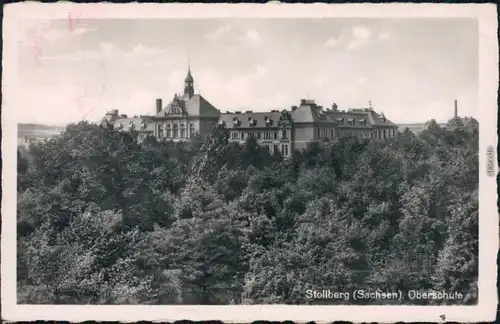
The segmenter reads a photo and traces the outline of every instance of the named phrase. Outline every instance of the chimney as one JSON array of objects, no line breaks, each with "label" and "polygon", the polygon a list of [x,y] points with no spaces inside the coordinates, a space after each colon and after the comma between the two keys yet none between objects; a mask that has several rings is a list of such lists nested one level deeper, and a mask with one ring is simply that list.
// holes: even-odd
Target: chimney
[{"label": "chimney", "polygon": [[160,111],[162,110],[162,100],[161,98],[157,98],[156,101],[156,112],[157,114],[161,112]]},{"label": "chimney", "polygon": [[306,99],[301,99],[301,106],[304,105],[306,105]]},{"label": "chimney", "polygon": [[338,107],[336,103],[333,103],[332,108],[332,110],[336,112],[338,109]]},{"label": "chimney", "polygon": [[458,116],[458,104],[456,99],[454,102],[454,117],[457,118]]},{"label": "chimney", "polygon": [[297,109],[297,106],[291,106],[291,110],[294,111]]}]

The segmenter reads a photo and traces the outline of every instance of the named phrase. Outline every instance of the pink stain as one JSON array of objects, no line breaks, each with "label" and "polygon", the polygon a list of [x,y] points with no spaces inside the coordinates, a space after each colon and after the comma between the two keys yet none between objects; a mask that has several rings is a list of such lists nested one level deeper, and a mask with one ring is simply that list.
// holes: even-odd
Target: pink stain
[{"label": "pink stain", "polygon": [[81,25],[81,19],[90,19],[97,18],[102,11],[102,7],[98,4],[90,4],[83,6],[78,6],[75,10],[68,12],[68,30],[73,31],[75,27]]},{"label": "pink stain", "polygon": [[104,93],[106,88],[103,84],[99,93],[97,96],[88,93],[88,89],[86,86],[83,90],[83,93],[79,96],[77,98],[77,104],[78,108],[82,113],[82,117],[84,118],[91,112],[92,112],[99,103]]},{"label": "pink stain", "polygon": [[26,40],[27,46],[33,58],[38,65],[41,65],[40,57],[41,57],[43,53],[42,48],[43,44],[46,40],[46,34],[50,27],[49,22],[45,21],[44,23],[38,26],[35,30],[29,31],[27,37],[26,35]]}]

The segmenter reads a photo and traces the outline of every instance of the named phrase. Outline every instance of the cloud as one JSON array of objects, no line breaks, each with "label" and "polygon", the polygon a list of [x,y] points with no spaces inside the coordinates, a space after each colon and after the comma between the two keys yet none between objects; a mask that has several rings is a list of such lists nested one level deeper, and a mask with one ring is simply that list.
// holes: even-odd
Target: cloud
[{"label": "cloud", "polygon": [[338,46],[340,42],[339,39],[333,37],[329,39],[325,42],[325,45],[328,47],[334,47]]},{"label": "cloud", "polygon": [[209,39],[210,40],[216,40],[220,38],[225,34],[226,34],[231,30],[231,26],[229,24],[226,24],[222,25],[214,31],[206,35],[205,38]]},{"label": "cloud", "polygon": [[[245,73],[236,74],[231,76],[221,74],[220,70],[214,67],[208,67],[198,70],[194,76],[196,91],[201,93],[208,100],[218,108],[224,111],[229,110],[244,110],[246,106],[250,111],[257,107],[262,108],[262,100],[267,101],[270,97],[256,94],[258,88],[267,77],[269,71],[265,66],[257,65]],[[172,75],[170,84],[177,88],[182,85],[182,80],[185,76],[185,71],[177,72],[175,76]],[[220,96],[221,92],[231,95]]]},{"label": "cloud", "polygon": [[72,29],[66,28],[56,28],[52,26],[48,21],[44,23],[34,24],[27,26],[21,32],[22,37],[20,42],[21,46],[29,46],[35,41],[39,44],[47,43],[51,43],[68,40],[75,37],[78,37],[85,34],[97,31],[99,30],[95,28],[80,27]]},{"label": "cloud", "polygon": [[385,40],[391,38],[391,33],[387,32],[381,32],[380,34],[379,32],[378,39],[381,40]]},{"label": "cloud", "polygon": [[[23,87],[23,91],[24,95],[19,97],[18,103],[19,107],[19,120],[51,124],[63,124],[69,121],[74,121],[79,120],[93,113],[98,106],[104,94],[106,89],[101,85],[94,87],[83,87],[77,84],[68,82],[39,86],[35,88]],[[37,110],[32,108],[37,106]]]},{"label": "cloud", "polygon": [[255,76],[258,77],[264,76],[267,75],[268,71],[265,67],[259,65],[255,67]]},{"label": "cloud", "polygon": [[259,45],[262,41],[262,39],[260,35],[256,30],[252,29],[250,29],[245,33],[238,38],[245,44],[249,46],[254,46]]},{"label": "cloud", "polygon": [[353,36],[357,39],[369,39],[372,35],[372,31],[369,29],[363,26],[357,26],[352,29]]},{"label": "cloud", "polygon": [[357,26],[352,29],[352,34],[353,38],[347,45],[346,50],[349,51],[355,51],[365,47],[373,42],[372,38],[373,32],[369,29],[367,27],[361,26]]},{"label": "cloud", "polygon": [[[168,52],[168,48],[157,48],[144,46],[143,44],[138,43],[130,51],[121,51],[112,43],[104,42],[99,44],[98,50],[84,50],[72,53],[65,53],[48,56],[44,56],[40,57],[41,60],[50,61],[75,61],[98,60],[123,59],[152,59],[156,57],[162,57]],[[141,63],[147,63],[152,61],[141,61]]]}]

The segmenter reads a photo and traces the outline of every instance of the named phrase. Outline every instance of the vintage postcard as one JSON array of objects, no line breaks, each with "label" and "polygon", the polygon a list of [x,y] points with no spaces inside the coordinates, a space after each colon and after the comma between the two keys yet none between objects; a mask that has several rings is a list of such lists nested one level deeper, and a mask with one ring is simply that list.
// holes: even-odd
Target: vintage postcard
[{"label": "vintage postcard", "polygon": [[491,321],[495,317],[497,301],[496,283],[499,228],[496,179],[498,55],[496,6],[485,4],[384,4],[380,5],[274,4],[122,4],[22,3],[5,6],[2,90],[2,315],[4,320],[133,321],[217,320],[241,323],[261,320],[327,323],[340,320],[355,322],[471,322]]}]

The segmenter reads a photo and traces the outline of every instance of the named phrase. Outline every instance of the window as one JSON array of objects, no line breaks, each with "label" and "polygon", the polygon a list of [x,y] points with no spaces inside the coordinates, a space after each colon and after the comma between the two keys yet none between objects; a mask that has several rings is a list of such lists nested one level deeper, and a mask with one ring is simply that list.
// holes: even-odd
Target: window
[{"label": "window", "polygon": [[241,138],[243,141],[245,137],[245,133],[243,132],[241,132]]},{"label": "window", "polygon": [[274,139],[277,139],[278,135],[278,132],[275,131],[274,134]]},{"label": "window", "polygon": [[173,138],[178,138],[179,133],[178,130],[178,126],[179,125],[175,124],[173,126]]},{"label": "window", "polygon": [[283,156],[288,156],[288,144],[282,144],[281,147],[281,149]]},{"label": "window", "polygon": [[172,137],[171,126],[171,124],[167,124],[166,133],[166,137],[168,138]]},{"label": "window", "polygon": [[192,123],[190,123],[189,130],[189,137],[192,137],[196,135],[195,132],[196,132],[195,127],[196,126]]},{"label": "window", "polygon": [[261,132],[257,132],[257,139],[260,139],[261,137]]},{"label": "window", "polygon": [[182,138],[186,137],[185,134],[185,125],[183,124],[181,124],[180,131],[180,137]]},{"label": "window", "polygon": [[333,138],[335,137],[335,133],[334,129],[331,129],[330,132],[330,137]]},{"label": "window", "polygon": [[318,138],[320,137],[320,129],[316,129],[316,130],[315,134],[316,132],[315,137]]},{"label": "window", "polygon": [[239,135],[238,132],[234,131],[231,135],[232,139],[238,139]]},{"label": "window", "polygon": [[273,152],[274,154],[278,153],[279,149],[278,151],[278,145],[274,144],[276,145],[273,145]]},{"label": "window", "polygon": [[285,139],[287,138],[287,131],[288,130],[284,129],[282,131],[282,138]]},{"label": "window", "polygon": [[163,125],[158,125],[158,138],[162,138],[163,136]]}]

